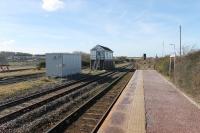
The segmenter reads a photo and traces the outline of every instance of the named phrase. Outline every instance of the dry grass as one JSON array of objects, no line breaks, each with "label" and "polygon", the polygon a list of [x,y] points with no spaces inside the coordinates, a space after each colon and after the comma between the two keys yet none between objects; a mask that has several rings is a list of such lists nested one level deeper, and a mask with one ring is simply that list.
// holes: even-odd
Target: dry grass
[{"label": "dry grass", "polygon": [[11,96],[15,94],[18,94],[23,93],[29,90],[34,88],[38,88],[44,85],[53,84],[59,83],[58,82],[58,80],[54,79],[50,79],[45,77],[41,77],[43,78],[40,78],[36,80],[22,82],[8,85],[1,85],[0,88],[0,99],[2,99],[6,97]]},{"label": "dry grass", "polygon": [[150,70],[154,69],[155,59],[151,58],[147,58],[146,60],[140,59],[136,60],[136,68],[142,70],[149,70],[150,68]]},{"label": "dry grass", "polygon": [[0,73],[0,78],[4,77],[15,76],[23,75],[32,74],[44,72],[46,71],[44,69],[40,70],[34,69],[30,69],[32,70],[26,70],[22,71],[12,72]]},{"label": "dry grass", "polygon": [[[54,85],[59,83],[61,81],[58,79],[53,79],[45,77],[41,77],[41,78],[35,80],[31,80],[23,82],[17,83],[6,85],[0,85],[0,100],[11,96],[15,96],[26,93],[27,92],[34,89],[34,90],[43,87],[41,86],[50,85]],[[0,76],[1,77],[11,76],[22,75],[35,73],[44,72],[44,70],[29,70],[25,71],[19,72],[1,73]],[[91,71],[88,69],[86,69],[82,71],[82,73],[87,74],[92,74],[90,75],[98,74],[103,72],[105,71]]]},{"label": "dry grass", "polygon": [[177,62],[177,67],[175,75],[175,83],[187,93],[197,100],[197,102],[199,102],[200,104],[200,51],[198,52],[191,53],[187,55]]},{"label": "dry grass", "polygon": [[99,74],[105,72],[105,70],[95,70],[87,69],[83,69],[82,72],[82,74],[86,74],[93,75]]},{"label": "dry grass", "polygon": [[[189,95],[194,98],[194,100],[200,103],[200,51],[196,52],[194,52],[182,57],[181,59],[179,58],[177,58],[175,73],[175,79],[173,79],[173,73],[170,78],[177,86],[183,91]],[[161,58],[157,61],[156,65],[156,69],[164,75],[167,76],[169,76],[168,72],[169,68],[169,57],[164,57],[166,58]]]},{"label": "dry grass", "polygon": [[[107,70],[92,70],[89,68],[85,69],[82,69],[82,73],[85,74],[95,75],[98,74],[105,72]],[[125,66],[129,64],[128,61],[127,63],[117,64],[114,66],[117,68]]]},{"label": "dry grass", "polygon": [[[34,89],[41,88],[41,86],[52,84],[56,84],[60,81],[56,79],[50,79],[46,77],[44,77],[34,80],[27,81],[13,84],[5,85],[0,85],[0,99],[3,99],[7,97],[14,96],[21,94],[23,94],[30,90]],[[4,73],[0,73],[0,77],[4,77],[20,75],[32,74],[35,73],[44,72],[44,70],[27,70],[25,71],[14,72]],[[92,71],[89,69],[85,69],[81,71],[83,72],[81,73],[85,74],[89,74],[93,75],[105,72],[105,70],[96,70]],[[122,64],[119,66],[123,66],[128,64]]]},{"label": "dry grass", "polygon": [[127,63],[115,64],[115,66],[116,68],[125,66],[129,64],[129,62],[125,62]]}]

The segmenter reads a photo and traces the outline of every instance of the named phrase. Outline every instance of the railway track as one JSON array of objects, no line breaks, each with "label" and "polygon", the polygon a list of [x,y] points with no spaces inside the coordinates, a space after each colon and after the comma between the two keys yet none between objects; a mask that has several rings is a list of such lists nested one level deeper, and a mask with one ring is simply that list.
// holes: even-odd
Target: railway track
[{"label": "railway track", "polygon": [[[68,133],[93,133],[97,132],[104,119],[105,119],[109,112],[127,84],[132,74],[133,73],[125,72],[120,76],[100,91],[81,106],[78,108],[73,112],[63,119],[57,124],[49,130],[48,129],[47,133],[55,133],[59,132],[59,133],[63,132]],[[117,82],[121,82],[121,85],[113,87],[113,88],[111,87],[117,83]],[[121,81],[120,80],[125,76],[127,80]]]},{"label": "railway track", "polygon": [[20,69],[13,69],[5,71],[0,71],[0,73],[15,72],[20,71],[30,70],[35,69],[37,68],[24,68]]},{"label": "railway track", "polygon": [[102,73],[92,76],[84,76],[82,77],[78,80],[72,80],[68,81],[56,86],[56,87],[49,89],[47,89],[34,93],[24,97],[15,99],[7,102],[5,103],[0,104],[0,111],[4,110],[3,109],[11,107],[25,102],[29,100],[31,100],[35,98],[37,98],[44,95],[51,93],[56,91],[70,86],[80,82],[90,80],[92,78],[93,78],[103,75],[101,74],[105,74],[106,73]]},{"label": "railway track", "polygon": [[44,74],[46,73],[42,72],[40,73],[31,74],[23,75],[15,76],[11,76],[3,78],[0,78],[0,85],[5,85],[9,84],[14,83],[25,81],[38,78],[46,75]]},{"label": "railway track", "polygon": [[[63,102],[61,98],[66,97],[70,97],[75,99],[77,97],[81,95],[82,96],[89,94],[91,90],[91,85],[97,83],[98,81],[100,85],[102,81],[107,82],[105,81],[109,81],[113,78],[117,78],[115,76],[119,74],[119,72],[106,72],[102,74],[100,74],[91,78],[86,79],[82,79],[82,81],[68,83],[52,90],[45,91],[40,93],[36,94],[20,99],[19,99],[0,105],[0,122],[1,126],[0,127],[0,131],[4,131],[16,128],[18,129],[20,127],[16,123],[11,126],[9,122],[19,122],[20,120],[24,121],[32,121],[28,119],[24,120],[22,119],[30,112],[35,112],[32,110],[41,110],[45,105],[50,104],[44,108],[53,106],[58,107],[67,102]],[[57,103],[49,104],[57,100],[58,101],[58,105]],[[50,111],[46,109],[42,111],[44,112],[42,113]],[[36,114],[39,115],[40,113]],[[33,119],[34,121],[34,118],[30,118]]]},{"label": "railway track", "polygon": [[[10,103],[5,104],[0,106],[0,111],[1,109],[0,116],[0,124],[1,124],[13,119],[14,118],[19,116],[22,115],[22,114],[39,107],[58,98],[70,93],[87,85],[100,79],[101,77],[99,77],[88,81],[84,81],[76,83],[74,83],[66,85],[67,87],[71,87],[70,88],[62,87],[40,93],[33,96],[30,96],[19,100],[13,101]],[[106,73],[106,74],[102,76],[107,76],[112,73]],[[34,102],[37,101],[36,103]]]}]

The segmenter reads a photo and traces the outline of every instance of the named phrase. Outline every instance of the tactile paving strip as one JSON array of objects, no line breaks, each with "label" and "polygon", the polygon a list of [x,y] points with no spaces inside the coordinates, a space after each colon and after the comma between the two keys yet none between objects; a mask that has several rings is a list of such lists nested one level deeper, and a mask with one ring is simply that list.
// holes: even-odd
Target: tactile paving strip
[{"label": "tactile paving strip", "polygon": [[145,116],[144,101],[144,97],[143,80],[142,71],[138,70],[137,70],[124,90],[122,94],[116,103],[101,127],[98,132],[101,133],[145,133]]}]

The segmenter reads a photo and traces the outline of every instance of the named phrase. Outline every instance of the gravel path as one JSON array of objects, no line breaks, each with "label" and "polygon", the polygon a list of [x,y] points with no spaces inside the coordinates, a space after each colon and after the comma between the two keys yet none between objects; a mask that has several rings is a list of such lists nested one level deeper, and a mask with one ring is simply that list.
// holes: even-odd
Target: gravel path
[{"label": "gravel path", "polygon": [[144,82],[145,104],[146,111],[147,129],[147,133],[200,133],[200,109],[192,103],[171,85],[159,74],[156,71],[152,70],[145,70],[147,71],[143,71]]}]

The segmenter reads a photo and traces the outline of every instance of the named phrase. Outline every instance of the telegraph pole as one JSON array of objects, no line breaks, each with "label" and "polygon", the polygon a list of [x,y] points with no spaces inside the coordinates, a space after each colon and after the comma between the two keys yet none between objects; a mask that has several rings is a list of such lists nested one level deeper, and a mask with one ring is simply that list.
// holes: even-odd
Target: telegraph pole
[{"label": "telegraph pole", "polygon": [[181,56],[182,51],[181,53],[182,46],[181,45],[182,41],[181,43],[182,39],[182,32],[181,34],[182,30],[181,24],[179,28],[180,28],[180,58]]},{"label": "telegraph pole", "polygon": [[162,56],[163,58],[165,54],[164,42],[163,40],[163,44],[161,45],[163,45]]}]

